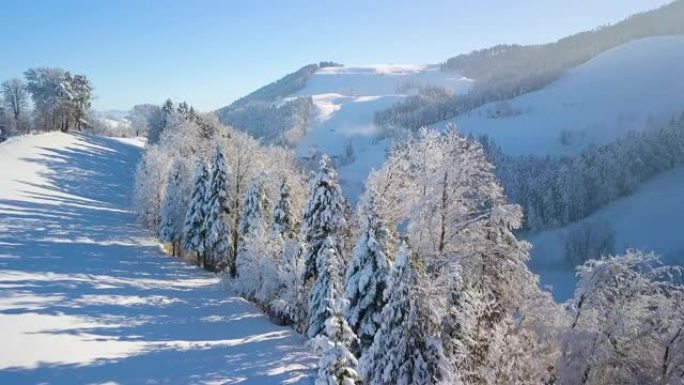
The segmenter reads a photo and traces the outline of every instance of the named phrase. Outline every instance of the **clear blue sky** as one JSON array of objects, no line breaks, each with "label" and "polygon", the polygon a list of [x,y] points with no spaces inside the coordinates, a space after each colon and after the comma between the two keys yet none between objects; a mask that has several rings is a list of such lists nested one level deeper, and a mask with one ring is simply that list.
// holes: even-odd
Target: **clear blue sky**
[{"label": "clear blue sky", "polygon": [[134,104],[145,102],[161,103],[167,97],[188,102],[204,110],[217,108],[308,63],[330,60],[349,65],[387,63],[438,63],[453,55],[501,43],[537,43],[555,40],[569,34],[620,20],[631,14],[666,4],[668,0],[412,0],[281,1],[205,0],[2,0],[0,4],[0,80],[20,75],[29,67],[54,66],[85,74],[94,82],[97,96],[94,107],[98,109],[128,109]]}]

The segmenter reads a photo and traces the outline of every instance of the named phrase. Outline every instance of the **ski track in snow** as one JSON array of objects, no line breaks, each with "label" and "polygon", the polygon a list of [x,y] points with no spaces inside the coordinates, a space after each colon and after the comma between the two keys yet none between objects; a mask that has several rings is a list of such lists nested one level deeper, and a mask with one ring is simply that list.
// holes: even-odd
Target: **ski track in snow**
[{"label": "ski track in snow", "polygon": [[161,253],[153,236],[137,224],[130,209],[134,170],[141,153],[140,145],[128,140],[52,133],[14,138],[0,145],[0,247],[0,384],[184,384],[195,383],[218,384],[310,384],[316,362],[305,346],[305,340],[290,329],[274,325],[254,306],[227,291],[216,276]]}]

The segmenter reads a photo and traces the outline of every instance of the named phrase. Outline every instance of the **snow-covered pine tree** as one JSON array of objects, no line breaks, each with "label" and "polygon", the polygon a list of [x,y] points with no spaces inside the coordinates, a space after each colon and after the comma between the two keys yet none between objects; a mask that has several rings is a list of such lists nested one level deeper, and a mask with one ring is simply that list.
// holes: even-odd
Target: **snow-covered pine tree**
[{"label": "snow-covered pine tree", "polygon": [[347,320],[352,329],[359,338],[360,342],[358,353],[359,357],[372,344],[374,336],[380,327],[381,315],[385,302],[383,297],[388,278],[390,261],[388,257],[392,242],[392,236],[376,212],[376,199],[380,199],[374,191],[370,191],[361,218],[362,231],[355,246],[353,255],[347,269],[345,281],[345,296],[349,302],[346,313]]},{"label": "snow-covered pine tree", "polygon": [[345,231],[346,223],[344,217],[344,200],[337,179],[337,175],[331,164],[330,158],[325,154],[321,159],[319,173],[309,181],[308,194],[309,199],[304,213],[303,238],[307,245],[307,249],[304,257],[305,268],[303,277],[305,281],[314,280],[314,284],[310,291],[309,310],[309,321],[308,336],[313,337],[323,332],[325,323],[329,316],[329,308],[326,302],[327,292],[331,286],[340,294],[341,281],[341,271],[344,267],[344,239],[342,235]]},{"label": "snow-covered pine tree", "polygon": [[308,200],[303,217],[303,238],[308,247],[305,256],[305,280],[313,279],[317,274],[318,256],[325,240],[331,235],[337,237],[346,229],[346,223],[344,217],[344,199],[338,181],[337,174],[332,166],[330,158],[326,155],[322,155],[320,162],[320,168],[318,174],[309,181],[308,190]]},{"label": "snow-covered pine tree", "polygon": [[265,175],[261,174],[256,176],[248,188],[246,194],[245,201],[243,205],[243,211],[239,227],[239,233],[243,236],[249,235],[256,223],[263,222],[266,208],[266,198],[264,189]]},{"label": "snow-covered pine tree", "polygon": [[193,189],[183,225],[182,244],[183,248],[197,253],[197,259],[198,265],[202,265],[202,255],[204,251],[205,232],[204,227],[204,223],[206,214],[205,209],[205,193],[208,175],[206,166],[204,160],[200,157],[198,157],[192,183]]},{"label": "snow-covered pine tree", "polygon": [[315,281],[309,293],[309,321],[307,334],[310,338],[314,338],[325,330],[325,322],[330,316],[330,307],[328,304],[328,297],[334,297],[342,294],[342,285],[341,278],[342,274],[341,267],[342,263],[341,248],[337,242],[338,238],[331,235],[326,238],[321,245],[317,259],[317,273]]},{"label": "snow-covered pine tree", "polygon": [[358,344],[357,338],[347,323],[341,309],[345,306],[339,298],[335,301],[332,297],[328,299],[331,314],[325,324],[325,333],[316,341],[321,354],[316,385],[355,385],[360,383],[357,367],[358,363],[354,355],[351,351],[350,347]]},{"label": "snow-covered pine tree", "polygon": [[403,244],[392,267],[388,284],[385,294],[386,305],[382,312],[380,328],[376,334],[373,343],[361,358],[359,366],[362,377],[366,384],[381,385],[424,385],[437,383],[441,377],[441,346],[438,340],[431,335],[434,329],[426,315],[425,304],[418,289],[418,272],[416,268],[419,261],[415,255],[411,255]]},{"label": "snow-covered pine tree", "polygon": [[296,233],[296,220],[290,195],[290,190],[289,186],[285,180],[283,180],[279,189],[279,199],[274,208],[273,213],[273,220],[272,229],[275,235],[279,235],[284,239],[291,239],[295,237]]},{"label": "snow-covered pine tree", "polygon": [[248,298],[253,298],[262,285],[260,267],[261,259],[266,251],[267,240],[266,235],[265,212],[267,203],[264,189],[265,175],[257,175],[247,189],[241,219],[239,225],[239,232],[241,240],[236,257],[237,278],[235,288],[242,295]]},{"label": "snow-covered pine tree", "polygon": [[172,250],[172,255],[175,256],[177,251],[176,246],[181,236],[185,211],[183,193],[181,186],[181,162],[174,161],[167,179],[164,201],[160,215],[160,223],[159,234],[160,240],[171,244]]},{"label": "snow-covered pine tree", "polygon": [[211,175],[207,188],[205,200],[205,205],[206,215],[204,225],[205,237],[205,267],[210,270],[215,271],[220,271],[232,265],[232,249],[230,233],[230,211],[227,196],[227,172],[224,157],[218,144],[213,151],[211,163],[212,164]]},{"label": "snow-covered pine tree", "polygon": [[277,259],[279,292],[277,298],[270,304],[275,316],[285,324],[293,324],[297,330],[302,331],[302,327],[306,322],[306,299],[302,277],[303,268],[302,249],[297,234],[298,222],[295,216],[291,199],[289,186],[284,179],[279,190],[279,197],[273,211],[272,236]]}]

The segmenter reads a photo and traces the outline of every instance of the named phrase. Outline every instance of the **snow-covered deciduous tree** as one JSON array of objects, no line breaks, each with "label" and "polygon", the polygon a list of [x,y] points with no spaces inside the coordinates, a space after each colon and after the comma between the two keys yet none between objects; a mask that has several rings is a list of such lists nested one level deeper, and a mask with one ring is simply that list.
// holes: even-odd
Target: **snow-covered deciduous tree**
[{"label": "snow-covered deciduous tree", "polygon": [[349,324],[360,340],[359,353],[363,353],[373,342],[373,338],[380,326],[382,310],[385,304],[383,296],[389,275],[390,262],[389,258],[393,245],[393,240],[390,233],[376,212],[376,200],[381,198],[377,196],[375,192],[371,192],[367,201],[364,206],[361,219],[362,231],[358,239],[346,273],[345,282],[345,295],[349,302],[346,313]]},{"label": "snow-covered deciduous tree", "polygon": [[198,264],[202,264],[206,234],[204,224],[206,215],[205,204],[205,199],[208,175],[206,165],[203,159],[198,157],[192,182],[193,188],[186,213],[183,227],[182,242],[183,249],[197,253],[197,258]]},{"label": "snow-covered deciduous tree", "polygon": [[27,85],[21,79],[15,78],[3,82],[0,85],[0,106],[5,108],[11,116],[12,128],[13,133],[25,132],[28,127],[28,115],[27,115],[29,106],[28,101],[28,92]]},{"label": "snow-covered deciduous tree", "polygon": [[73,128],[80,129],[84,121],[84,117],[91,104],[93,87],[87,77],[83,75],[73,75],[69,72],[58,68],[34,68],[26,71],[27,88],[34,102],[36,119],[38,123],[45,130],[60,130],[65,132]]},{"label": "snow-covered deciduous tree", "polygon": [[176,255],[177,250],[176,248],[179,243],[182,233],[186,209],[186,198],[182,183],[182,164],[175,160],[168,175],[164,199],[164,203],[161,209],[161,216],[159,232],[159,237],[161,241],[170,243],[172,248],[172,255]]},{"label": "snow-covered deciduous tree", "polygon": [[230,210],[227,197],[227,172],[225,162],[220,148],[217,144],[213,151],[211,162],[211,173],[205,194],[205,221],[203,225],[205,233],[205,259],[204,263],[206,268],[213,271],[220,271],[229,266],[232,266],[232,251],[230,225]]},{"label": "snow-covered deciduous tree", "polygon": [[438,383],[442,377],[442,360],[441,344],[436,337],[436,331],[429,319],[422,292],[419,287],[420,262],[415,255],[411,255],[406,246],[402,246],[392,267],[388,286],[385,291],[386,305],[382,311],[380,328],[376,334],[373,343],[361,358],[360,371],[366,384],[381,385],[421,385]]},{"label": "snow-covered deciduous tree", "polygon": [[443,339],[445,346],[449,353],[450,362],[449,371],[458,375],[463,384],[489,384],[493,385],[520,384],[534,384],[553,383],[554,371],[547,366],[549,362],[555,362],[556,355],[552,355],[550,360],[545,359],[544,345],[536,341],[537,337],[530,328],[526,328],[521,320],[514,317],[506,317],[497,321],[499,303],[493,295],[479,287],[468,287],[458,286],[462,288],[450,300],[449,315],[444,322]]},{"label": "snow-covered deciduous tree", "polygon": [[682,384],[684,377],[684,288],[681,268],[662,265],[657,255],[630,250],[623,255],[605,257],[599,260],[591,260],[578,267],[579,282],[571,304],[572,318],[571,323],[562,341],[560,380],[562,384],[656,384],[661,385]]},{"label": "snow-covered deciduous tree", "polygon": [[[539,307],[546,295],[538,287],[536,277],[528,269],[525,263],[529,257],[529,244],[516,240],[513,231],[522,225],[522,212],[519,206],[508,204],[479,143],[461,137],[453,127],[442,133],[422,129],[420,136],[396,147],[390,155],[385,167],[372,175],[368,187],[383,192],[388,199],[378,211],[386,218],[392,218],[395,226],[401,224],[409,245],[417,252],[426,268],[427,280],[422,283],[432,322],[442,326],[441,338],[453,372],[472,372],[471,368],[495,368],[497,363],[489,362],[493,331],[508,325],[517,329],[506,331],[505,335],[520,335],[532,329],[538,334],[530,340],[546,343],[543,328],[528,324]],[[487,314],[460,309],[457,300],[463,292],[472,292],[473,296],[490,304]],[[540,351],[554,350],[552,344],[529,349],[529,365],[542,359]],[[463,323],[478,325],[478,336],[465,336],[459,333]],[[474,384],[486,383],[487,379],[477,372],[468,380]],[[555,364],[550,361],[546,367],[555,368]],[[558,355],[544,354],[552,359]],[[475,309],[482,304],[473,304]],[[515,318],[519,322],[509,322]]]},{"label": "snow-covered deciduous tree", "polygon": [[136,170],[135,180],[134,201],[134,206],[139,220],[149,228],[158,231],[161,217],[161,210],[163,203],[163,196],[166,185],[168,170],[168,166],[173,162],[170,154],[157,147],[147,148],[145,155],[139,163]]},{"label": "snow-covered deciduous tree", "polygon": [[351,347],[358,344],[357,338],[347,323],[342,311],[344,301],[330,297],[328,301],[330,309],[330,316],[325,324],[325,329],[323,334],[319,336],[315,342],[317,350],[320,351],[321,357],[319,363],[318,375],[316,381],[316,385],[356,385],[360,383],[357,367],[358,363],[356,358],[351,351]]},{"label": "snow-covered deciduous tree", "polygon": [[[231,277],[237,277],[237,255],[241,249],[244,238],[241,229],[243,221],[245,198],[248,189],[258,175],[265,170],[270,171],[276,168],[271,165],[264,149],[260,147],[258,142],[246,134],[229,129],[224,129],[219,139],[226,159],[227,164],[231,171],[229,183],[230,187],[229,196],[231,210],[233,215],[231,228],[232,244],[236,259],[235,267],[230,270]],[[283,162],[280,164],[284,167],[287,163]],[[272,158],[277,161],[282,159]]]}]

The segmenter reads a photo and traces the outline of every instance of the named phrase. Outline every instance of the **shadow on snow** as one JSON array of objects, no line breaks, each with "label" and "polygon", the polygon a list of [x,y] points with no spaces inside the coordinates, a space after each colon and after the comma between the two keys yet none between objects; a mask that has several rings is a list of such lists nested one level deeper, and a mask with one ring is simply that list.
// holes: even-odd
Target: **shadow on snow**
[{"label": "shadow on snow", "polygon": [[[254,307],[227,291],[214,276],[178,260],[163,255],[149,233],[136,224],[134,214],[130,212],[134,169],[140,157],[140,148],[111,139],[79,135],[82,146],[61,149],[41,148],[40,158],[24,160],[43,164],[49,170],[43,175],[46,185],[26,184],[26,190],[19,193],[29,200],[0,200],[0,316],[23,315],[74,317],[88,322],[43,328],[32,333],[55,336],[68,335],[87,340],[137,343],[137,350],[112,358],[94,358],[85,363],[53,360],[32,365],[8,367],[0,370],[0,383],[101,383],[106,382],[159,384],[209,382],[266,384],[271,383],[309,383],[313,361],[302,346],[304,340],[289,329],[275,326]],[[58,351],[68,347],[53,346]]]}]

